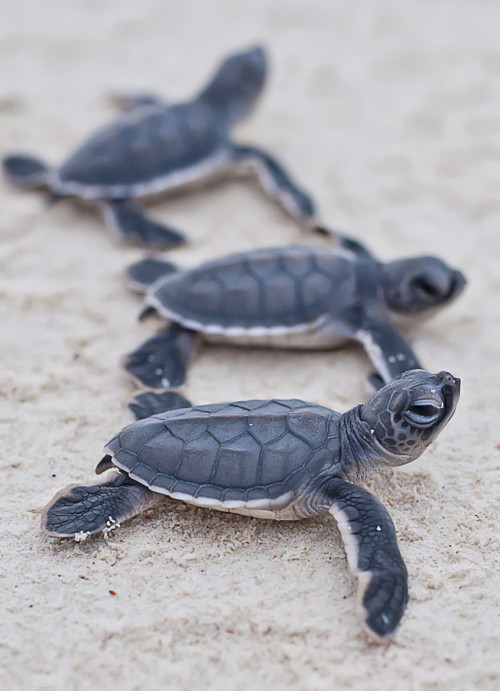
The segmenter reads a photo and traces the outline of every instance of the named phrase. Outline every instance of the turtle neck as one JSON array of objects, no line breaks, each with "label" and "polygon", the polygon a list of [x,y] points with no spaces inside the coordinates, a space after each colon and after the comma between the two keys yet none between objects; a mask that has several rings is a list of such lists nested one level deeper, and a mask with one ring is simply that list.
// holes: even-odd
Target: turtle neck
[{"label": "turtle neck", "polygon": [[359,405],[343,414],[340,420],[340,447],[341,473],[346,480],[354,482],[360,481],[373,472],[382,468],[402,465],[412,460],[407,454],[394,454],[383,447],[377,439],[374,431],[367,422],[362,419],[360,415],[363,406]]}]

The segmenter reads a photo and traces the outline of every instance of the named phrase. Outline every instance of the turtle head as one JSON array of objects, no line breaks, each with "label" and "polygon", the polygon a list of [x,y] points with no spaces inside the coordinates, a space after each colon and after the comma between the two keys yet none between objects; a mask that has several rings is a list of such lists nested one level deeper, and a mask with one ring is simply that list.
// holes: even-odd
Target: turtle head
[{"label": "turtle head", "polygon": [[401,375],[375,393],[361,408],[360,416],[369,426],[371,434],[387,454],[383,456],[392,465],[401,465],[416,459],[436,438],[454,414],[460,395],[460,380],[445,371],[433,374],[423,370],[410,370]]},{"label": "turtle head", "polygon": [[430,316],[431,312],[453,301],[462,291],[466,283],[466,279],[460,271],[451,268],[440,259],[430,256],[425,256],[386,263],[382,268],[382,280],[386,303],[390,310],[401,315],[415,315]]},{"label": "turtle head", "polygon": [[252,109],[263,88],[267,72],[267,62],[265,50],[260,46],[255,46],[245,51],[231,55],[223,61],[212,80],[202,92],[198,98],[218,111],[229,125],[232,125],[247,115]]}]

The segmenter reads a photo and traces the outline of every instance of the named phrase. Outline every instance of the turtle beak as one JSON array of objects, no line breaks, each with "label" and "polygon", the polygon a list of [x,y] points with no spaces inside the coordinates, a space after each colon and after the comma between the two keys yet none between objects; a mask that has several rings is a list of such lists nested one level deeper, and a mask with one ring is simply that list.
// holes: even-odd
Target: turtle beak
[{"label": "turtle beak", "polygon": [[460,271],[456,270],[452,273],[450,282],[450,286],[448,294],[447,299],[451,299],[457,297],[462,291],[466,285],[467,281],[464,275]]},{"label": "turtle beak", "polygon": [[452,376],[449,372],[442,371],[437,375],[442,381],[441,389],[444,400],[445,408],[448,414],[447,419],[449,420],[454,413],[457,404],[460,397],[461,385],[461,379]]}]

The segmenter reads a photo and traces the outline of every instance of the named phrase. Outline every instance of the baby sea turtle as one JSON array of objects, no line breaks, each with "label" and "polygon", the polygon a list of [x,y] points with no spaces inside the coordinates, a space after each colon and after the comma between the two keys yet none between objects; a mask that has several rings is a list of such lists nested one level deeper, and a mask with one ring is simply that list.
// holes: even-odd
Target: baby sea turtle
[{"label": "baby sea turtle", "polygon": [[51,536],[81,539],[101,531],[107,532],[123,521],[149,508],[164,495],[200,506],[268,519],[295,520],[329,511],[337,520],[351,570],[358,576],[362,619],[369,633],[382,642],[394,634],[407,602],[407,571],[398,547],[394,526],[386,508],[367,491],[355,485],[373,471],[407,463],[419,457],[452,417],[459,399],[460,381],[447,372],[436,374],[416,370],[407,372],[376,392],[368,402],[342,414],[319,405],[296,400],[259,400],[203,405],[165,412],[127,426],[109,442],[95,473],[113,469],[100,484],[70,485],[58,493],[44,510],[41,527]]},{"label": "baby sea turtle", "polygon": [[404,371],[420,367],[417,357],[399,330],[426,318],[458,296],[465,284],[464,276],[437,258],[425,256],[384,263],[378,262],[369,254],[342,253],[310,246],[289,246],[239,253],[205,263],[194,269],[179,271],[170,263],[151,258],[130,266],[127,279],[133,289],[146,291],[147,315],[152,311],[171,322],[169,326],[126,357],[123,367],[140,383],[153,389],[183,384],[190,354],[198,339],[237,344],[313,349],[333,349],[353,339],[362,343],[385,383]]},{"label": "baby sea turtle", "polygon": [[140,197],[180,188],[191,183],[238,172],[255,174],[267,195],[276,200],[290,213],[306,225],[313,227],[315,223],[315,210],[311,198],[293,182],[289,175],[273,157],[256,147],[236,143],[231,140],[231,131],[235,124],[250,112],[263,88],[267,70],[266,55],[261,46],[225,58],[206,88],[190,102],[170,106],[151,96],[129,97],[130,110],[99,131],[87,141],[59,168],[52,168],[36,158],[24,155],[10,155],[3,159],[4,172],[11,182],[27,188],[48,187],[55,198],[73,196],[97,202],[103,209],[105,218],[111,228],[127,241],[151,248],[168,248],[186,241],[182,234],[148,218],[134,200]]}]

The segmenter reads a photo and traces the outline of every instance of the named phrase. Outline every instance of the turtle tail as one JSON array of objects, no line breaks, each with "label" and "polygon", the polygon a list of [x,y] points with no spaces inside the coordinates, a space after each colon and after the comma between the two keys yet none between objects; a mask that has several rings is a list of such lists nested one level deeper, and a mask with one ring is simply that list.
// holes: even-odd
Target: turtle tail
[{"label": "turtle tail", "polygon": [[129,287],[136,292],[145,293],[151,285],[161,278],[178,271],[178,268],[172,263],[151,257],[149,257],[129,266],[126,271],[126,280]]},{"label": "turtle tail", "polygon": [[11,183],[26,188],[36,188],[47,184],[48,177],[50,171],[48,166],[40,159],[30,156],[17,154],[13,154],[5,157],[2,162],[4,174]]},{"label": "turtle tail", "polygon": [[115,528],[119,527],[120,523],[146,510],[158,501],[158,496],[146,487],[130,479],[128,475],[115,471],[112,476],[97,484],[81,485],[71,484],[56,494],[43,511],[41,524],[43,531],[54,537],[73,537],[78,541],[98,532],[108,533]]}]

